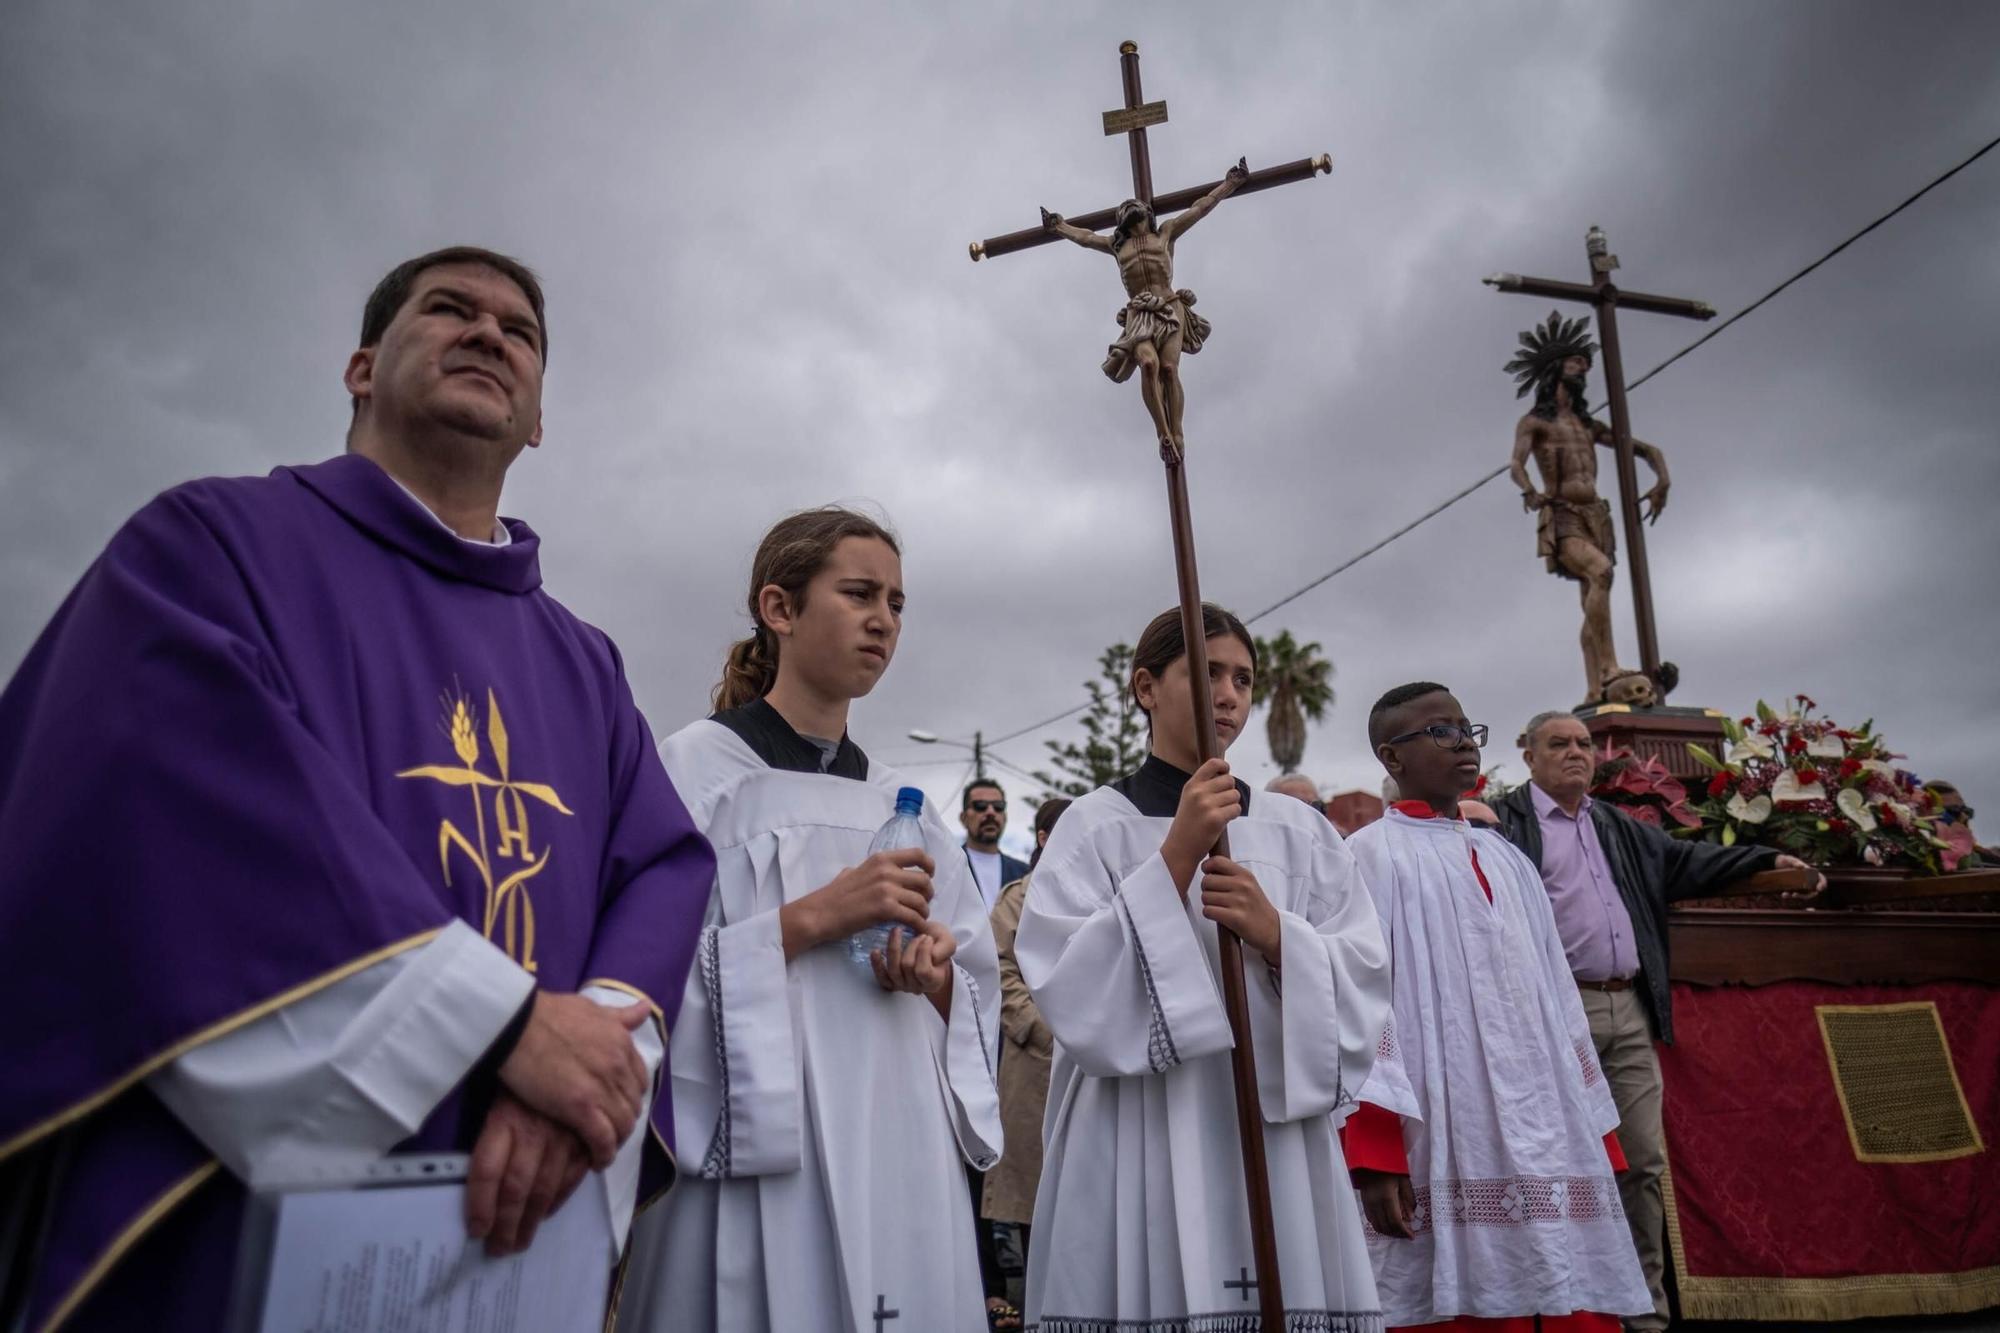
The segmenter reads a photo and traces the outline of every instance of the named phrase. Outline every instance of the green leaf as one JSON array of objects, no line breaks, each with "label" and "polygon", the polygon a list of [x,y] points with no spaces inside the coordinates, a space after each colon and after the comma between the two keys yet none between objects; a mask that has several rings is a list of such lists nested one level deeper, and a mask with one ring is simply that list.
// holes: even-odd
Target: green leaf
[{"label": "green leaf", "polygon": [[1730,771],[1727,766],[1703,747],[1698,744],[1690,742],[1685,747],[1687,754],[1699,764],[1713,771],[1723,772]]}]

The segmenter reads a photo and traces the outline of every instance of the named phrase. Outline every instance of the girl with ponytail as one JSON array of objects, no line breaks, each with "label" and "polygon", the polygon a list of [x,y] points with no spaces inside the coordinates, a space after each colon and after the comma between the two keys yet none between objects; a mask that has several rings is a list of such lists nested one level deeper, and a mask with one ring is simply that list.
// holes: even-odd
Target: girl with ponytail
[{"label": "girl with ponytail", "polygon": [[[848,509],[825,507],[785,517],[767,533],[753,558],[747,603],[752,633],[729,649],[710,716],[666,739],[661,754],[696,823],[715,848],[718,866],[698,951],[668,1047],[682,1185],[637,1223],[619,1319],[620,1330],[871,1330],[880,1300],[910,1327],[976,1333],[987,1323],[963,1173],[992,1166],[1001,1148],[997,1091],[998,969],[984,905],[959,846],[932,810],[922,810],[922,847],[871,852],[871,840],[914,789],[866,756],[846,732],[851,703],[872,691],[896,653],[904,601],[900,546],[884,524]],[[884,946],[862,956],[848,947],[856,933],[887,922],[895,927]]]}]

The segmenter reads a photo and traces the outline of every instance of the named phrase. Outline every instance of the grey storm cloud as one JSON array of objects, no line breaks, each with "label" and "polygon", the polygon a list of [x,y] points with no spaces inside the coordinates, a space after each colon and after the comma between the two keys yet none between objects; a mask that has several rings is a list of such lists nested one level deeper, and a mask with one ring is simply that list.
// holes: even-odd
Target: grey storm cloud
[{"label": "grey storm cloud", "polygon": [[[1104,644],[1130,637],[1174,596],[1157,463],[1135,386],[1110,386],[1097,369],[1121,295],[1107,260],[1065,245],[972,265],[966,242],[1129,194],[1125,149],[1097,121],[1118,99],[1117,42],[1141,43],[1148,95],[1171,106],[1151,145],[1161,189],[1213,178],[1240,154],[1257,166],[1330,151],[1331,176],[1226,204],[1183,244],[1178,271],[1216,331],[1187,369],[1191,471],[1206,593],[1247,612],[1266,605],[1505,461],[1519,407],[1499,366],[1543,304],[1480,287],[1496,269],[1581,280],[1585,228],[1608,231],[1627,285],[1738,308],[1997,132],[2000,8],[1968,4],[1050,5],[126,5],[28,0],[9,9],[0,69],[0,667],[11,668],[117,524],[158,490],[198,474],[254,472],[337,453],[349,410],[338,382],[369,286],[400,258],[464,240],[516,252],[543,272],[551,299],[546,444],[517,466],[504,509],[537,525],[550,589],[619,641],[642,704],[662,732],[701,712],[727,642],[741,633],[748,553],[777,513],[833,499],[875,504],[904,534],[911,611],[896,667],[855,718],[855,736],[947,798],[964,757],[903,741],[907,730],[998,736],[1070,704]],[[1956,777],[1975,804],[2000,798],[1996,489],[2000,491],[2000,156],[1995,154],[1632,396],[1636,429],[1670,458],[1673,502],[1649,536],[1664,651],[1684,669],[1679,701],[1737,710],[1802,689],[1845,720],[1873,716],[1921,772]],[[1312,734],[1305,767],[1326,786],[1375,785],[1362,734],[1367,702],[1404,678],[1443,678],[1498,735],[1580,693],[1576,592],[1533,559],[1533,525],[1503,479],[1260,624],[1321,642],[1336,664],[1337,707]],[[1696,325],[1634,314],[1620,324],[1634,376],[1698,334]],[[1059,726],[1002,745],[1006,762],[1033,768]],[[1272,773],[1258,727],[1237,754],[1253,781]],[[1631,603],[1621,580],[1614,614],[1629,658]]]}]

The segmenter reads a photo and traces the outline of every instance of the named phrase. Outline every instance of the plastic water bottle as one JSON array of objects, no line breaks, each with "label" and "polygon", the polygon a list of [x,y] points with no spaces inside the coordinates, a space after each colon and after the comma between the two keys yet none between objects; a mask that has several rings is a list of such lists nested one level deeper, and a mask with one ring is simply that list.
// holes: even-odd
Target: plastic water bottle
[{"label": "plastic water bottle", "polygon": [[[922,789],[904,786],[897,791],[895,812],[876,834],[870,845],[869,854],[910,849],[922,850],[925,844],[920,818],[924,799]],[[880,923],[862,929],[848,938],[849,958],[873,979],[871,952],[878,949],[886,951],[890,929],[901,929],[905,946],[910,942],[911,930],[899,923]]]}]

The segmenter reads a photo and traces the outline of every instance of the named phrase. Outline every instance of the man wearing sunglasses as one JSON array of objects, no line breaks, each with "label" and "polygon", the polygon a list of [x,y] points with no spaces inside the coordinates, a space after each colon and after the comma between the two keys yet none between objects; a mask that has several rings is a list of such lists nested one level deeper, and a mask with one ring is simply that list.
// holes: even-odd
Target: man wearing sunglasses
[{"label": "man wearing sunglasses", "polygon": [[[999,843],[1006,826],[1007,802],[1003,788],[982,776],[966,787],[962,795],[961,820],[966,832],[964,851],[981,895],[990,913],[1003,888],[1028,875],[1029,864],[1002,853]],[[985,1176],[969,1165],[967,1171],[983,1286],[988,1300],[989,1320],[991,1327],[1019,1329],[1018,1316],[1006,1298],[1004,1275],[1001,1269],[992,1224],[980,1214]]]},{"label": "man wearing sunglasses", "polygon": [[1651,1316],[1627,1321],[1632,1330],[1666,1329],[1670,1320],[1664,1288],[1665,1246],[1662,1188],[1665,1148],[1661,1118],[1662,1084],[1653,1041],[1672,1042],[1666,918],[1668,903],[1712,894],[1731,881],[1771,868],[1807,868],[1802,861],[1766,848],[1678,840],[1588,795],[1597,762],[1594,742],[1583,722],[1568,712],[1550,711],[1532,717],[1519,740],[1531,779],[1495,803],[1502,831],[1542,872],[1565,953],[1582,996],[1594,1044],[1620,1114],[1620,1138],[1631,1168],[1619,1176],[1621,1197],[1655,1307]]},{"label": "man wearing sunglasses", "polygon": [[1007,799],[1000,786],[991,780],[978,779],[965,788],[962,799],[961,819],[966,832],[965,851],[980,892],[990,911],[1003,887],[1026,875],[1029,868],[1027,863],[1002,853],[999,843],[1006,826]]}]

